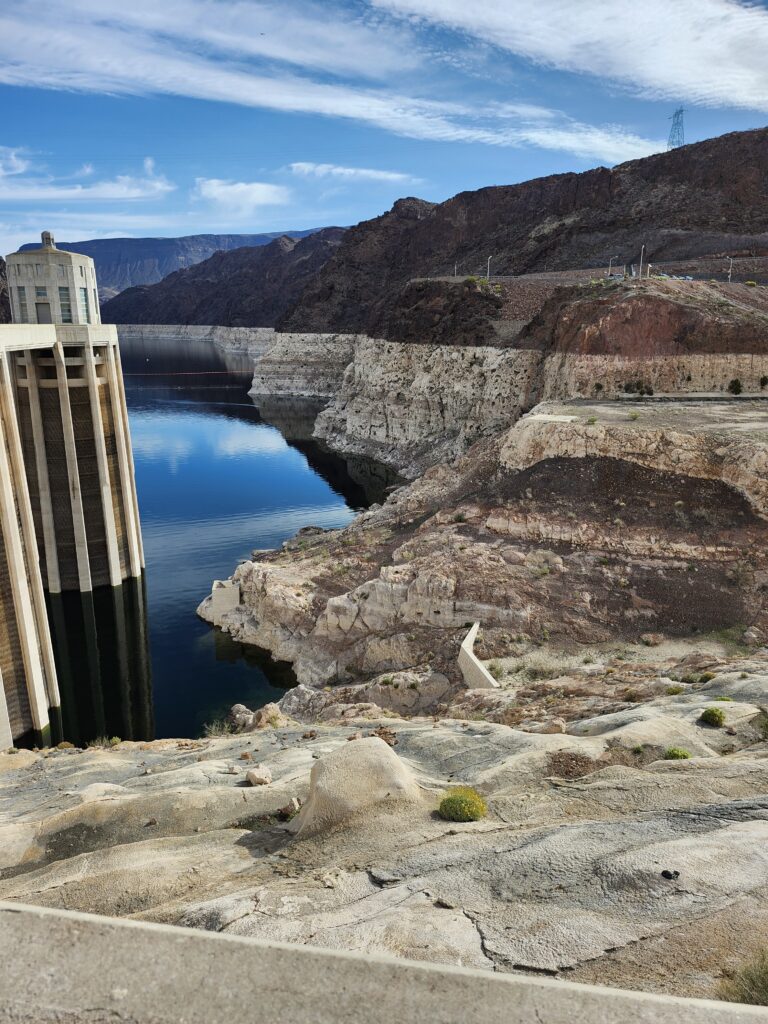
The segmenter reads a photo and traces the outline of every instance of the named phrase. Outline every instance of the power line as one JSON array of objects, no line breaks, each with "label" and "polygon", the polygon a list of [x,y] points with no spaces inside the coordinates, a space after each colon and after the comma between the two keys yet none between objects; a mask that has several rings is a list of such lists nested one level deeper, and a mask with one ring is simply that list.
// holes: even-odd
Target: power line
[{"label": "power line", "polygon": [[667,148],[669,150],[683,146],[685,144],[684,137],[684,123],[683,119],[684,111],[684,107],[679,107],[670,118],[672,122],[669,134]]}]

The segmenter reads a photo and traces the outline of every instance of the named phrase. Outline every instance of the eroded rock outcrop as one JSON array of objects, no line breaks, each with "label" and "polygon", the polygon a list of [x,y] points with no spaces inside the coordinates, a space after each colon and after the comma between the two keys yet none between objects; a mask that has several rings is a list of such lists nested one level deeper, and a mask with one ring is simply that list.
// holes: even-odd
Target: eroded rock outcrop
[{"label": "eroded rock outcrop", "polygon": [[518,635],[533,641],[551,635],[582,644],[659,632],[680,636],[742,624],[767,625],[763,594],[768,572],[763,553],[768,535],[768,425],[762,403],[673,402],[545,404],[496,437],[478,441],[457,463],[437,466],[344,529],[287,544],[286,549],[240,564],[233,577],[240,586],[242,602],[221,624],[240,641],[254,643],[293,663],[299,681],[311,686],[357,682],[402,670],[435,671],[461,686],[456,665],[457,649],[470,623],[482,621],[485,658],[503,654]]}]

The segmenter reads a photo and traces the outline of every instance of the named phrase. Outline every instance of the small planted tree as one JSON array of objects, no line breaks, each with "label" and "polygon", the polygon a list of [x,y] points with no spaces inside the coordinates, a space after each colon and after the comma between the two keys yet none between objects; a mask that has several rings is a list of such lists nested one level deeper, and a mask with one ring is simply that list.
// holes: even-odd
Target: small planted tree
[{"label": "small planted tree", "polygon": [[734,395],[738,395],[742,393],[742,384],[739,378],[733,378],[727,386],[727,390]]}]

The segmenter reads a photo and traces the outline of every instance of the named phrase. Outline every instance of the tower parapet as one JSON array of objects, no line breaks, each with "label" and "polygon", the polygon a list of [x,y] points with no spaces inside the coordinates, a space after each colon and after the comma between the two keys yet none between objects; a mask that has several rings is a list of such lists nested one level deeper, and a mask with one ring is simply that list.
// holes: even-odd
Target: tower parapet
[{"label": "tower parapet", "polygon": [[22,324],[65,324],[98,325],[101,321],[94,262],[90,257],[58,249],[51,233],[46,231],[41,234],[41,248],[16,252],[7,257],[7,275],[11,304],[12,322]]}]

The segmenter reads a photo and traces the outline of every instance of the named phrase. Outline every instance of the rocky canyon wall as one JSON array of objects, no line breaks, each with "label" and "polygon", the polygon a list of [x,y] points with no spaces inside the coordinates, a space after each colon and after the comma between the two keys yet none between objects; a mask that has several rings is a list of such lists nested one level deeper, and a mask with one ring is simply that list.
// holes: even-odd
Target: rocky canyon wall
[{"label": "rocky canyon wall", "polygon": [[457,456],[482,434],[495,433],[514,423],[524,408],[533,400],[541,354],[533,351],[507,350],[484,346],[464,347],[445,345],[402,344],[364,337],[356,340],[353,355],[336,396],[318,418],[314,432],[337,450],[374,457],[395,467],[409,477],[415,476],[427,465]]},{"label": "rocky canyon wall", "polygon": [[331,398],[339,392],[347,368],[353,359],[356,345],[361,336],[338,334],[277,334],[272,331],[267,348],[259,353],[255,363],[253,380],[250,392],[251,396],[322,398]]}]

